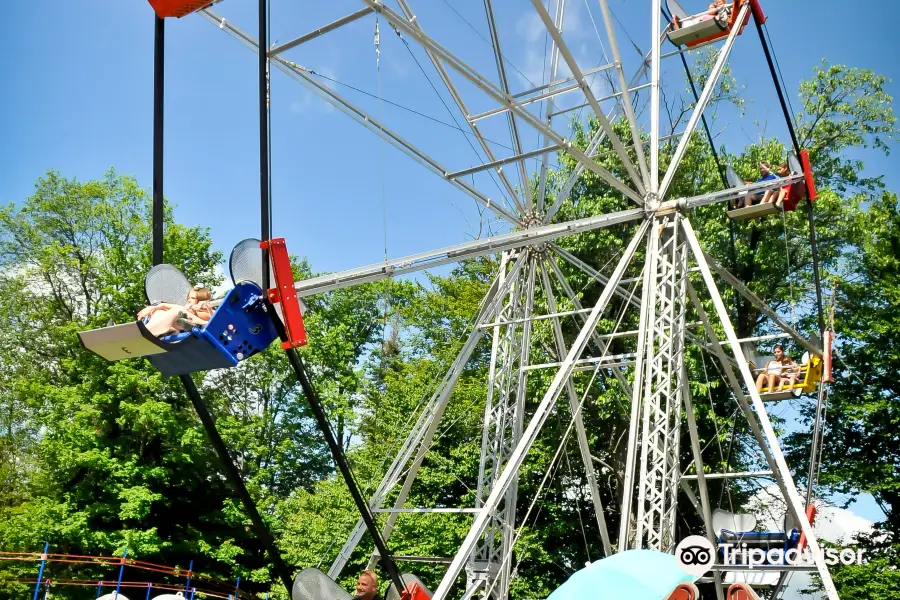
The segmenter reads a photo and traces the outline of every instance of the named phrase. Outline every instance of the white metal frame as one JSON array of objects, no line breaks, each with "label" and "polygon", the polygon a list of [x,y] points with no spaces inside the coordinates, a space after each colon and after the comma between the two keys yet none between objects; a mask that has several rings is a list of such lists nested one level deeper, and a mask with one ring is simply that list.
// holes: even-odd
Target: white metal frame
[{"label": "white metal frame", "polygon": [[[677,542],[674,529],[679,490],[686,492],[712,537],[708,479],[767,475],[774,478],[814,550],[818,544],[715,283],[713,272],[809,351],[821,353],[821,342],[804,337],[703,250],[686,215],[694,208],[727,201],[792,183],[801,176],[737,187],[689,198],[667,198],[692,136],[718,84],[739,33],[736,27],[725,41],[665,173],[660,173],[662,59],[679,53],[661,52],[666,33],[661,18],[661,0],[647,0],[653,10],[650,47],[633,79],[627,82],[608,0],[598,0],[612,63],[583,70],[563,33],[566,0],[557,0],[553,12],[540,0],[531,3],[550,40],[548,83],[517,93],[511,87],[492,0],[484,0],[485,16],[497,77],[482,74],[428,34],[408,0],[397,0],[401,13],[379,0],[361,0],[363,8],[266,51],[278,69],[514,227],[515,231],[297,282],[300,297],[321,293],[486,255],[501,254],[500,271],[454,361],[425,404],[371,498],[372,511],[386,515],[382,534],[388,540],[400,515],[471,514],[474,520],[435,593],[434,600],[446,600],[464,569],[468,573],[465,597],[507,598],[514,550],[518,471],[560,394],[566,393],[602,545],[606,553],[637,547],[669,551]],[[421,46],[478,145],[481,164],[452,171],[381,121],[317,79],[314,71],[285,57],[305,43],[377,13],[403,38]],[[492,340],[476,507],[406,507],[412,486],[433,442],[455,386],[477,346],[490,330]],[[705,474],[684,355],[685,344],[697,344],[718,358],[739,407],[751,427],[771,470],[764,473]],[[612,374],[631,402],[620,526],[616,540],[610,536],[573,375],[584,368],[601,368]],[[609,279],[554,243],[561,238],[616,225],[636,229]],[[556,223],[558,213],[587,169],[639,208]],[[555,100],[564,94],[579,94],[600,127],[584,150],[568,140],[553,117],[575,109],[556,110]],[[613,296],[623,299],[626,308],[638,311],[638,331],[602,333],[595,328]],[[592,308],[585,308],[560,266],[564,262],[602,283],[603,291]],[[524,408],[529,371],[556,368],[556,373],[527,425]],[[497,157],[479,122],[501,113],[506,115],[512,156]],[[531,337],[534,322],[550,321],[557,360],[536,360]],[[513,204],[500,203],[464,177],[489,170]],[[698,271],[727,340],[720,342],[689,275]],[[612,68],[617,87],[607,98],[596,98],[585,76]],[[550,153],[567,153],[577,165],[561,185],[550,182]],[[328,572],[337,579],[364,534],[359,522]],[[678,460],[684,407],[696,475],[688,476]],[[207,8],[203,16],[259,53],[256,40]],[[473,115],[460,87],[453,82],[459,75],[493,106]],[[643,141],[634,94],[649,87],[649,141]],[[610,356],[609,342],[621,337],[635,337],[635,355]],[[607,143],[627,181],[594,159]],[[640,246],[646,247],[646,260],[636,281],[624,277]],[[566,340],[561,319],[572,316],[583,325],[574,340]],[[815,565],[830,600],[838,598],[824,563]],[[704,333],[690,332],[685,320],[688,308],[699,314]],[[627,146],[613,128],[614,120],[625,118],[631,138]],[[538,134],[539,146],[531,150],[523,146],[525,127]],[[535,189],[525,161],[541,160]],[[572,75],[558,78],[561,59]],[[539,295],[548,314],[535,312]],[[447,562],[445,558],[414,557],[419,561]],[[750,5],[743,5],[737,21],[745,19]],[[605,100],[616,100],[611,111],[600,106]],[[697,480],[698,496],[687,482]],[[516,164],[513,177],[503,169]]]}]

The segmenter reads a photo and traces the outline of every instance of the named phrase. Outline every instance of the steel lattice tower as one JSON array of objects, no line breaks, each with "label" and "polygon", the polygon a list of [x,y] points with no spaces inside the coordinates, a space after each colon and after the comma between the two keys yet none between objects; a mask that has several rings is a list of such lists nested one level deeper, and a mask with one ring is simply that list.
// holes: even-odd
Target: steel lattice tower
[{"label": "steel lattice tower", "polygon": [[[433,598],[445,600],[465,578],[465,597],[508,598],[513,569],[519,470],[561,396],[566,396],[603,547],[607,554],[632,548],[673,550],[679,498],[687,469],[695,469],[700,511],[708,537],[712,537],[711,508],[684,359],[686,345],[697,345],[719,362],[742,415],[746,418],[791,513],[815,552],[819,545],[772,426],[718,287],[724,281],[806,350],[821,355],[821,342],[803,336],[703,250],[690,221],[691,210],[805,180],[801,172],[776,182],[760,182],[693,197],[669,197],[673,181],[743,28],[736,27],[719,40],[718,54],[682,133],[670,132],[679,141],[663,170],[659,161],[662,135],[661,60],[681,53],[662,53],[668,29],[662,21],[661,0],[645,0],[651,16],[649,47],[632,79],[627,79],[608,0],[596,0],[609,61],[594,69],[582,69],[563,33],[567,0],[554,0],[551,12],[541,0],[530,2],[548,37],[549,83],[522,91],[511,90],[493,2],[483,0],[494,73],[479,71],[427,33],[427,18],[414,12],[410,0],[398,0],[399,12],[380,0],[361,0],[360,10],[266,51],[272,65],[507,223],[510,232],[306,280],[296,285],[300,297],[321,293],[486,255],[498,255],[500,268],[457,355],[423,407],[371,497],[371,510],[384,516],[383,535],[389,540],[399,516],[448,512],[470,515],[473,521]],[[478,148],[481,164],[455,171],[319,79],[314,70],[284,57],[303,44],[374,14],[427,57]],[[479,343],[491,344],[476,505],[459,507],[411,507],[407,504],[415,478],[431,447],[457,382]],[[620,526],[616,536],[609,534],[574,373],[593,370],[610,374],[631,404]],[[559,246],[554,240],[630,223],[632,235],[610,272],[599,272]],[[563,221],[558,216],[582,176],[589,174],[633,205],[628,209]],[[609,341],[618,334],[597,330],[614,296],[623,299],[639,322],[633,355],[610,356]],[[576,95],[599,127],[584,148],[570,141],[566,110],[554,104],[562,94]],[[534,364],[533,323],[550,321],[557,362]],[[593,306],[585,306],[560,266],[573,267],[604,286]],[[499,158],[484,133],[483,119],[505,118],[513,155]],[[362,540],[365,528],[358,523],[327,573],[336,579]],[[202,15],[258,52],[256,40],[207,7]],[[549,368],[555,374],[541,397],[526,398],[530,371]],[[552,178],[551,156],[564,152],[575,166],[562,182]],[[460,79],[494,107],[477,115],[456,80]],[[467,177],[489,173],[508,202],[493,197]],[[607,75],[614,92],[600,99],[587,77],[597,73]],[[692,465],[680,464],[683,414],[691,443]],[[736,23],[758,18],[755,0],[737,4]],[[815,564],[829,600],[838,598],[823,560]],[[580,329],[575,337],[563,335],[562,318],[576,318]],[[523,130],[539,133],[540,144],[533,150],[524,145]],[[692,333],[685,321],[688,313],[699,317],[703,329]],[[648,110],[638,112],[636,98],[644,89],[649,96]],[[637,296],[626,280],[628,270],[639,274]],[[714,314],[707,314],[697,290],[712,302]],[[628,124],[623,137],[612,126],[618,119]],[[526,160],[540,161],[535,173],[528,169]],[[619,161],[614,173],[608,167],[610,159]],[[526,399],[535,411],[526,415]],[[720,341],[715,326],[726,333]]]}]

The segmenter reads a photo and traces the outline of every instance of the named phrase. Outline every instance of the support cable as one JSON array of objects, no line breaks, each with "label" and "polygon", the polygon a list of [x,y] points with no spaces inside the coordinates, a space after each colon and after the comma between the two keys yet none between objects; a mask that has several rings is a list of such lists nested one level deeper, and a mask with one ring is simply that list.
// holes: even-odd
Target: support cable
[{"label": "support cable", "polygon": [[[240,501],[251,522],[254,532],[264,547],[274,567],[276,574],[290,595],[293,579],[290,570],[281,556],[272,534],[266,526],[235,465],[193,380],[189,375],[182,375],[180,380],[198,415],[223,469],[227,480]],[[155,16],[154,73],[153,172],[153,194],[152,217],[153,224],[152,247],[152,261],[154,266],[163,262],[164,258],[164,138],[164,20]],[[267,123],[265,71],[260,75],[262,104],[261,113],[261,123]],[[265,0],[260,0],[260,24],[265,28],[267,10]],[[267,127],[261,135],[261,149],[268,150]],[[264,173],[263,189],[268,190],[268,168]],[[264,268],[264,276],[268,278],[268,269]],[[267,222],[269,212],[264,210]]]},{"label": "support cable", "polygon": [[[429,84],[456,125],[456,129],[463,133],[468,144],[473,151],[480,162],[484,164],[486,163],[468,136],[473,134],[464,130],[460,125],[455,115],[440,93],[420,62],[416,57],[408,43],[399,30],[394,27],[394,31],[406,48],[409,54]],[[498,181],[493,170],[489,170],[488,173],[507,205],[507,207],[512,207],[514,203],[510,199]],[[514,151],[513,147],[498,143],[484,138],[484,140]],[[478,213],[483,214],[480,208]]]},{"label": "support cable", "polygon": [[[800,156],[801,148],[792,116],[788,106],[788,102],[781,82],[779,78],[772,50],[768,42],[764,23],[759,20],[756,11],[753,11],[754,20],[767,62],[785,119],[796,156]],[[825,327],[824,308],[819,269],[819,261],[812,202],[809,198],[811,191],[807,182],[806,186],[807,196],[807,215],[810,233],[809,237],[812,255],[814,280],[816,295],[819,335],[824,336]],[[821,411],[821,405],[817,410]]]},{"label": "support cable", "polygon": [[[398,594],[403,595],[405,588],[403,580],[378,528],[370,508],[361,493],[343,449],[335,438],[325,411],[311,383],[305,366],[298,352],[293,348],[286,348],[285,353],[310,407],[319,428],[331,452],[332,457],[346,484],[356,507],[363,520],[392,583],[397,590]],[[284,326],[277,314],[270,306],[270,315],[280,337],[284,342],[287,338]]]},{"label": "support cable", "polygon": [[[783,81],[779,79],[780,68],[776,66],[774,55],[765,27],[765,23],[761,21],[758,14],[754,10],[754,20],[758,34],[777,93],[796,155],[800,156],[801,149],[793,119],[784,90]],[[816,232],[810,185],[806,181],[807,209],[807,217],[809,228],[809,235],[816,299],[816,304],[820,339],[824,339],[825,329],[824,307],[820,274]],[[825,385],[820,382],[814,420],[813,433],[814,442],[818,439],[821,430],[825,400]],[[809,483],[806,496],[808,505],[812,498],[813,492],[813,480],[817,449],[814,444],[811,450],[810,463]]]},{"label": "support cable", "polygon": [[[725,169],[716,149],[713,136],[704,112],[701,116],[702,124],[724,189],[728,189],[730,185],[725,174]],[[736,242],[735,225],[733,219],[728,219],[729,225],[730,247],[732,270],[735,274],[739,272],[736,249]],[[699,95],[695,81],[691,72],[684,53],[682,51],[679,55],[695,101],[699,105]],[[736,322],[739,323],[742,310],[742,304],[740,295],[735,293],[735,302]],[[671,23],[674,19],[663,6],[662,11],[663,16]]]}]

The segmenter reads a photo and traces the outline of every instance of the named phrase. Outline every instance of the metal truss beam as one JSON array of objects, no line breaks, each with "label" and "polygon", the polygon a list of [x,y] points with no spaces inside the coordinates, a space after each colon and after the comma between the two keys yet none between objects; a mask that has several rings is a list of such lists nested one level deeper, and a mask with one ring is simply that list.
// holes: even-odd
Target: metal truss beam
[{"label": "metal truss beam", "polygon": [[286,51],[301,45],[355,21],[372,13],[372,9],[367,7],[362,9],[310,32],[291,41],[271,49],[268,53],[269,58],[273,58],[281,54]]},{"label": "metal truss beam", "polygon": [[[542,158],[541,162],[538,185],[538,213],[542,214],[544,210],[547,182],[549,155],[545,154]],[[550,60],[550,70],[549,81],[554,81],[557,77],[559,63],[560,51],[555,39],[551,41]],[[565,14],[565,0],[558,0],[556,7],[555,27],[560,33],[563,29]],[[551,96],[545,108],[545,120],[548,127],[552,128],[552,114],[555,103],[553,95]],[[568,89],[579,89],[580,85],[576,82],[573,86],[568,86]],[[544,139],[544,146],[548,142],[545,134]],[[550,86],[550,94],[556,89]]]},{"label": "metal truss beam", "polygon": [[[752,402],[753,410],[745,410],[752,428],[761,446],[768,445],[769,467],[775,472],[776,480],[791,513],[805,535],[811,552],[815,559],[816,568],[823,587],[829,600],[839,600],[838,594],[824,559],[819,542],[804,509],[804,505],[780,447],[776,433],[769,418],[765,405],[756,389],[754,379],[723,301],[718,291],[711,271],[699,242],[689,221],[684,218],[683,228],[692,252],[703,276],[704,282],[712,298],[717,315],[724,330],[733,355],[739,364],[739,370]],[[730,365],[722,364],[725,371],[730,370]]]},{"label": "metal truss beam", "polygon": [[[754,471],[752,472],[718,473],[705,473],[702,477],[706,480],[737,479],[748,478],[769,478],[773,476],[773,471]],[[681,478],[682,481],[691,481],[700,479],[700,475],[683,475]]]},{"label": "metal truss beam", "polygon": [[611,298],[619,280],[630,263],[639,244],[644,239],[650,222],[644,221],[623,254],[612,276],[610,284],[602,292],[594,308],[566,356],[564,363],[555,376],[517,445],[483,505],[483,512],[478,515],[433,596],[433,600],[446,600],[456,580],[488,525],[492,513],[500,503],[509,487],[517,477],[518,471],[556,401],[565,381],[570,377],[576,361],[587,346],[588,340],[598,323]]},{"label": "metal truss beam", "polygon": [[[485,13],[498,72],[502,92],[509,98],[510,91],[499,35],[497,29],[491,0],[484,0]],[[533,194],[527,169],[524,159],[518,161],[520,185],[526,200],[526,207],[528,211],[533,210]],[[521,139],[514,112],[507,113],[511,141],[513,145],[514,154],[522,154]]]},{"label": "metal truss beam", "polygon": [[[651,245],[645,282],[650,286],[643,290],[646,300],[645,339],[638,338],[638,352],[645,354],[642,363],[643,371],[635,371],[643,381],[640,390],[642,421],[637,434],[641,442],[637,513],[634,538],[631,544],[633,548],[648,548],[668,553],[675,545],[675,514],[679,476],[681,405],[683,388],[686,384],[683,374],[685,309],[684,302],[687,273],[687,246],[680,231],[678,214],[667,217],[655,217],[651,229]],[[623,512],[632,508],[623,504]]]},{"label": "metal truss beam", "polygon": [[[575,167],[560,191],[552,205],[547,211],[543,219],[544,224],[550,223],[562,205],[568,198],[574,186],[580,178],[585,168],[583,164],[579,163]],[[601,144],[606,137],[606,133],[602,129],[597,131],[587,148],[586,152],[588,156],[594,157],[598,151]],[[629,85],[629,92],[646,73],[648,65],[646,58],[635,73]],[[620,101],[607,117],[611,120],[617,119],[618,111],[624,109],[624,103]],[[620,93],[614,96],[618,97],[624,94]],[[550,114],[551,118],[556,115]]]},{"label": "metal truss beam", "polygon": [[807,350],[816,355],[822,356],[823,348],[819,341],[806,338],[791,326],[760,298],[745,285],[714,259],[711,255],[704,253],[704,257],[710,268],[719,275],[730,285],[756,308],[771,319],[783,331]]},{"label": "metal truss beam", "polygon": [[[379,509],[390,491],[403,475],[404,469],[415,453],[415,458],[407,473],[406,478],[395,503],[395,508],[401,508],[405,501],[413,480],[431,444],[439,423],[457,382],[483,335],[480,325],[495,317],[501,299],[506,295],[510,284],[502,283],[497,277],[484,299],[474,326],[456,357],[411,429],[403,445],[373,494],[369,505]],[[360,520],[332,564],[327,575],[333,579],[337,578],[365,533],[364,523]],[[383,539],[389,538],[396,519],[396,515],[391,515],[382,532]],[[511,266],[509,273],[515,275],[524,266],[525,260],[521,258]]]},{"label": "metal truss beam", "polygon": [[[512,97],[516,99],[522,98],[541,91],[567,84],[575,80],[572,76],[557,80],[553,80],[549,83],[521,92],[515,93]],[[603,65],[584,71],[584,76],[589,76],[614,67],[612,63]],[[504,108],[499,110],[508,110]],[[576,89],[578,87],[576,83]]]},{"label": "metal truss beam", "polygon": [[[433,173],[448,181],[452,185],[473,198],[480,204],[496,213],[502,218],[513,224],[519,224],[519,217],[512,213],[472,186],[461,181],[449,179],[447,175],[449,171],[434,159],[420,150],[414,145],[385,126],[371,115],[354,105],[330,88],[317,81],[306,69],[276,56],[272,60],[276,67],[306,87],[318,96],[421,164]],[[203,9],[199,12],[207,17],[211,22],[243,42],[255,52],[260,51],[256,40],[209,9]]]},{"label": "metal truss beam", "polygon": [[502,159],[500,159],[463,170],[447,174],[447,179],[456,179],[482,171],[491,169],[511,163],[538,156],[545,156],[549,153],[561,149],[556,145],[552,145]]},{"label": "metal truss beam", "polygon": [[647,194],[641,177],[637,172],[621,140],[615,132],[584,76],[580,68],[549,13],[541,0],[532,0],[533,5],[570,70],[575,80],[580,86],[598,121],[601,128],[605,131],[614,149],[632,181],[641,195]]},{"label": "metal truss beam", "polygon": [[[740,27],[734,27],[728,37],[724,45],[719,51],[717,59],[688,123],[669,165],[659,191],[659,197],[664,198],[686,151],[691,138],[707,106],[718,83],[741,29]],[[736,22],[741,24],[748,15],[750,10],[750,3],[744,3],[740,10]],[[658,135],[653,139],[658,140]],[[656,145],[658,152],[658,141]],[[654,0],[658,4],[659,0]]]},{"label": "metal truss beam", "polygon": [[[580,89],[579,84],[571,84],[564,87],[554,88],[542,94],[524,99],[519,101],[519,106],[524,106],[545,100],[552,99],[563,94]],[[508,113],[509,109],[506,107],[499,107],[471,116],[471,121],[479,121],[496,115]]]},{"label": "metal truss beam", "polygon": [[[590,103],[584,103],[561,109],[550,113],[549,112],[549,117],[555,117],[560,115],[590,107]],[[651,83],[646,83],[639,85],[634,85],[628,88],[629,93],[634,93],[651,87]],[[609,100],[618,99],[622,97],[622,92],[616,92],[600,98],[597,101],[602,102]],[[644,143],[644,145],[649,145],[649,141]]]},{"label": "metal truss beam", "polygon": [[[612,173],[593,160],[573,144],[555,131],[549,128],[535,116],[521,106],[493,83],[423,32],[421,28],[388,7],[380,0],[361,0],[383,15],[392,24],[420,44],[426,49],[496,101],[509,108],[526,123],[541,133],[545,133],[550,140],[565,147],[569,154],[637,204],[642,205],[643,201],[641,195],[621,181]],[[403,5],[406,0],[399,0]]]},{"label": "metal truss beam", "polygon": [[[651,76],[650,81],[651,85],[650,100],[651,119],[650,134],[650,191],[658,201],[662,196],[659,192],[659,150],[660,128],[660,88],[661,68],[660,59],[662,38],[660,34],[661,20],[661,0],[653,0],[651,11],[652,13],[651,38]],[[663,31],[662,36],[667,34]]]},{"label": "metal truss beam", "polygon": [[707,205],[717,203],[730,202],[741,198],[747,195],[757,195],[770,190],[775,190],[804,180],[804,174],[793,174],[786,177],[768,181],[758,182],[696,196],[667,201],[663,203],[660,207],[676,207],[683,210],[688,210]]},{"label": "metal truss beam", "polygon": [[[489,162],[494,162],[496,158],[490,145],[475,122],[469,117],[470,111],[437,54],[427,47],[423,46],[429,58],[449,93],[468,124]],[[519,193],[502,169],[497,168],[496,173],[507,191],[513,199],[519,211],[525,213],[525,207],[519,197]],[[399,4],[411,26],[424,35],[421,24],[413,13],[411,8],[405,0],[399,0]],[[516,155],[522,152],[514,151]]]},{"label": "metal truss beam", "polygon": [[[524,315],[524,322],[506,326],[494,325],[487,393],[476,499],[476,507],[481,508],[521,437],[524,424],[525,394],[531,343],[532,322],[530,318],[533,311],[537,258],[535,252],[527,252],[529,262],[512,284],[505,300],[495,319],[496,324],[518,314]],[[492,511],[483,537],[469,558],[467,570],[469,587],[481,578],[492,584],[488,588],[491,598],[503,599],[508,596],[511,562],[506,558],[511,555],[514,540],[517,497],[517,480],[513,479],[506,491],[503,506]]]},{"label": "metal truss beam", "polygon": [[464,243],[429,252],[404,257],[345,271],[315,277],[295,284],[299,296],[303,297],[387,278],[511,249],[537,245],[565,236],[637,220],[643,218],[643,210],[636,208],[561,224],[546,225]]},{"label": "metal truss beam", "polygon": [[631,132],[632,138],[636,151],[637,160],[646,191],[650,189],[651,185],[646,158],[644,154],[641,135],[637,124],[628,83],[626,79],[611,13],[608,4],[608,0],[599,0],[604,23],[622,95],[622,104]]}]

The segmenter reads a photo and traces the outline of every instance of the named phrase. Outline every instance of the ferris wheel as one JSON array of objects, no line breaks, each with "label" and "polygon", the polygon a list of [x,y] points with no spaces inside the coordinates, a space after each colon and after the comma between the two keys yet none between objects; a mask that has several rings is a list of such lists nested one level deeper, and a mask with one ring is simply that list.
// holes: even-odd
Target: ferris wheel
[{"label": "ferris wheel", "polygon": [[[488,255],[496,256],[499,268],[455,359],[421,409],[381,481],[366,501],[368,508],[328,570],[328,581],[337,579],[373,522],[368,512],[387,515],[375,537],[383,542],[369,561],[415,562],[429,557],[391,557],[385,552],[400,515],[448,513],[471,515],[471,524],[432,597],[443,600],[463,590],[463,598],[507,598],[515,575],[514,548],[521,531],[516,523],[519,472],[557,404],[567,404],[571,419],[563,444],[573,432],[585,470],[597,526],[606,556],[638,548],[674,553],[680,496],[687,494],[705,527],[697,533],[713,544],[729,540],[766,550],[779,545],[812,551],[813,565],[766,564],[766,577],[749,577],[747,564],[716,564],[708,577],[719,600],[734,585],[751,587],[753,594],[778,599],[790,572],[815,570],[829,600],[838,598],[812,524],[812,476],[806,498],[800,496],[765,403],[799,393],[818,393],[816,444],[830,353],[823,321],[812,208],[817,193],[809,158],[798,141],[764,27],[767,18],[758,0],[721,0],[689,12],[675,0],[644,0],[650,30],[633,74],[627,70],[621,38],[627,33],[607,0],[586,4],[605,56],[589,65],[580,60],[566,34],[567,0],[519,2],[516,14],[532,13],[546,35],[545,81],[521,88],[509,72],[516,67],[504,53],[500,19],[510,8],[485,0],[481,15],[493,69],[478,69],[459,56],[470,50],[442,43],[428,32],[437,25],[415,11],[415,0],[362,0],[358,9],[277,46],[268,42],[269,7],[261,0],[257,39],[204,0],[149,0],[160,18],[198,14],[260,54],[260,131],[268,131],[269,68],[277,68],[507,225],[507,232],[300,281],[293,286],[301,298]],[[453,170],[372,111],[352,101],[295,55],[303,45],[362,20],[374,21],[375,56],[380,57],[382,36],[393,34],[432,63],[426,79],[451,104],[446,107],[479,160],[477,165]],[[748,41],[751,21],[757,30],[794,146],[783,173],[747,183],[717,157],[721,190],[681,197],[672,191],[691,143],[705,133],[712,153],[716,150],[705,115],[734,50]],[[802,208],[808,211],[820,324],[819,336],[805,336],[705,250],[691,221],[694,209],[717,203],[733,222]],[[708,473],[704,467],[684,351],[692,345],[716,360],[787,507],[784,531],[762,537],[742,516],[715,509],[708,490],[708,480],[759,476],[753,473]],[[420,468],[431,449],[455,386],[480,343],[491,346],[476,506],[410,508],[406,504]],[[630,403],[623,491],[614,512],[621,516],[617,532],[609,527],[581,409],[598,374],[612,379]],[[759,383],[757,363],[736,331],[720,291],[724,284],[808,353],[787,386]],[[615,227],[626,228],[629,236],[620,255],[610,259],[610,270],[595,268],[557,243],[565,238]],[[694,93],[693,104],[682,132],[665,119],[663,62],[681,60]],[[591,177],[625,208],[570,218],[565,208],[583,178]],[[691,78],[686,53],[707,47],[714,57],[701,87]],[[261,142],[263,240],[271,239],[267,146]],[[587,303],[565,273],[572,268],[603,286],[598,298]],[[536,349],[532,335],[538,322],[550,323],[555,361]],[[680,447],[685,424],[693,463],[682,465]],[[551,374],[538,397],[529,397],[538,371]],[[635,331],[618,330],[628,312],[639,324]],[[576,335],[566,335],[564,319],[577,321]],[[602,96],[594,82],[602,76],[609,93]],[[574,129],[590,132],[583,143],[572,133]],[[612,353],[625,339],[630,351]],[[496,142],[499,121],[506,143]],[[307,574],[322,586],[320,574]]]}]

